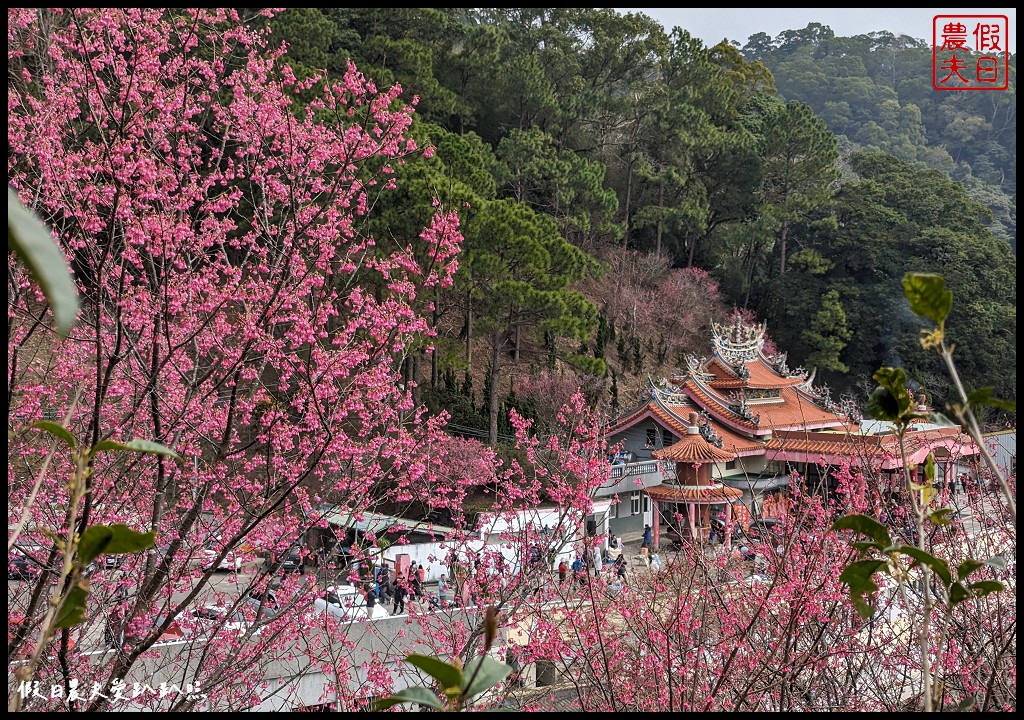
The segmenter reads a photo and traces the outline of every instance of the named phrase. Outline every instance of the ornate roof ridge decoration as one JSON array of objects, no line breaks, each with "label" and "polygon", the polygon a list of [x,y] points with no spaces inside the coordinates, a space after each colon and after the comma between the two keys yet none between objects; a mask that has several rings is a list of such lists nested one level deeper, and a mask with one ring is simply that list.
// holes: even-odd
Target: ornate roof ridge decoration
[{"label": "ornate roof ridge decoration", "polygon": [[788,359],[788,352],[781,351],[773,355],[768,355],[762,352],[761,357],[765,363],[774,371],[781,376],[787,378],[807,378],[808,373],[803,367],[799,367],[794,370],[790,370],[787,363]]},{"label": "ornate roof ridge decoration", "polygon": [[812,403],[829,412],[839,415],[844,415],[848,414],[847,410],[831,398],[831,390],[829,386],[823,385],[816,387],[808,383],[801,384],[800,388]]},{"label": "ornate roof ridge decoration", "polygon": [[816,376],[816,368],[814,368],[808,373],[804,371],[802,367],[799,367],[796,372],[805,374],[805,381],[798,386],[806,390],[812,388],[814,380]]},{"label": "ornate roof ridge decoration", "polygon": [[727,399],[728,405],[728,409],[735,414],[751,422],[756,425],[759,425],[760,414],[754,414],[747,402],[746,390],[742,389],[737,393],[731,393]]},{"label": "ornate roof ridge decoration", "polygon": [[698,413],[698,428],[701,435],[708,443],[722,449],[724,444],[722,436],[711,426],[709,415],[703,410]]},{"label": "ornate roof ridge decoration", "polygon": [[734,365],[730,368],[736,375],[740,379],[745,381],[750,379],[750,372],[744,363],[739,363],[741,364]]},{"label": "ornate roof ridge decoration", "polygon": [[706,382],[716,379],[714,375],[706,372],[706,367],[710,359],[699,357],[694,354],[688,353],[685,357],[687,365],[687,373],[690,377],[702,379]]},{"label": "ornate roof ridge decoration", "polygon": [[720,395],[718,391],[694,378],[687,380],[693,386],[689,388],[689,392],[696,393],[703,397],[703,401],[699,398],[694,398],[693,403],[706,411],[709,407],[716,410],[718,419],[727,425],[731,423],[748,423],[754,427],[743,430],[739,428],[740,432],[749,431],[756,428],[753,417],[747,418],[737,414],[726,398]]},{"label": "ornate roof ridge decoration", "polygon": [[688,379],[695,387],[708,396],[709,399],[717,405],[724,411],[729,411],[730,407],[729,399],[718,389],[711,385],[711,381],[696,377],[692,377]]},{"label": "ornate roof ridge decoration", "polygon": [[659,387],[650,377],[648,381],[651,387],[650,396],[654,400],[661,406],[670,412],[668,405],[686,405],[690,403],[689,398],[683,393],[682,388],[677,385],[665,377],[660,380],[661,386]]},{"label": "ornate roof ridge decoration", "polygon": [[715,353],[730,365],[735,366],[756,358],[763,348],[766,328],[765,323],[751,327],[744,324],[738,314],[731,326],[721,325],[712,321],[713,345]]}]

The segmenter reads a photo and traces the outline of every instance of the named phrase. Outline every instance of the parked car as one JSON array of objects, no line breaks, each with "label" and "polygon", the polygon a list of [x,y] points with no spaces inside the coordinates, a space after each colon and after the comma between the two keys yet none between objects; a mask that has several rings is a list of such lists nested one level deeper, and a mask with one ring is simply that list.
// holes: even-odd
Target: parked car
[{"label": "parked car", "polygon": [[37,577],[44,566],[44,562],[48,551],[41,546],[31,545],[23,545],[17,542],[9,555],[8,580],[29,580]]},{"label": "parked car", "polygon": [[27,556],[19,552],[15,552],[9,559],[8,576],[8,580],[27,580],[32,579],[38,575],[39,570]]},{"label": "parked car", "polygon": [[256,591],[252,592],[244,598],[244,602],[255,612],[260,612],[261,619],[268,619],[276,616],[282,610],[275,593],[271,590],[269,590],[264,593]]},{"label": "parked car", "polygon": [[780,518],[761,518],[751,521],[747,533],[748,539],[753,542],[768,542],[774,546],[782,537],[782,532],[784,528],[784,520]]},{"label": "parked car", "polygon": [[314,602],[314,607],[316,611],[329,614],[344,620],[350,621],[387,618],[390,614],[387,609],[377,602],[371,609],[367,607],[366,599],[352,586],[329,586],[324,596],[317,598]]},{"label": "parked car", "polygon": [[302,548],[298,546],[292,546],[286,552],[281,567],[282,571],[287,572],[298,572],[305,575],[305,558],[303,557]]},{"label": "parked car", "polygon": [[[234,550],[229,550],[216,566],[216,570],[230,571],[239,572],[246,565],[254,562],[255,558],[240,551]],[[219,540],[208,541],[202,550],[202,557],[205,559],[204,564],[207,568],[214,563],[220,554]]]},{"label": "parked car", "polygon": [[[725,518],[721,516],[714,516],[710,518],[710,526],[717,534],[720,540],[724,539],[727,525]],[[741,527],[733,521],[731,529],[733,543],[745,540],[745,535]]]},{"label": "parked car", "polygon": [[223,605],[209,604],[199,608],[182,620],[181,627],[189,637],[194,636],[210,636],[217,632],[235,632],[241,634],[246,632],[252,623],[247,619],[241,609],[231,609]]}]

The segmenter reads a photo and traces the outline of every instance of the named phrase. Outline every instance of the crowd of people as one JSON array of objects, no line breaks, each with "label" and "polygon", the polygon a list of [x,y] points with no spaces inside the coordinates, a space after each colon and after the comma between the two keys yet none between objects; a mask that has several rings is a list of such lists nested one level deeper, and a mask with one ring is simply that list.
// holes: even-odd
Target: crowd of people
[{"label": "crowd of people", "polygon": [[423,564],[412,563],[405,572],[392,575],[392,570],[387,564],[374,568],[373,579],[360,582],[357,586],[358,591],[365,601],[370,610],[378,603],[391,605],[391,615],[403,614],[406,610],[406,601],[426,601],[431,608],[448,607],[451,600],[449,599],[450,585],[447,575],[443,573],[438,582],[438,591],[436,596],[425,592],[426,568]]},{"label": "crowd of people", "polygon": [[[413,562],[403,573],[386,564],[373,568],[373,578],[358,582],[357,588],[370,610],[378,603],[390,608],[392,616],[406,613],[407,602],[425,602],[430,609],[457,607],[465,601],[465,586],[458,579],[481,572],[481,559],[477,556],[461,563],[457,558],[449,558],[450,572],[442,573],[437,582],[436,594],[425,592],[427,568],[424,564]],[[549,571],[556,577],[560,586],[569,583],[584,586],[590,577],[607,579],[608,594],[617,595],[625,584],[629,570],[628,558],[622,538],[610,534],[607,544],[595,544],[589,551],[582,548],[570,558],[559,559],[555,552],[547,552],[538,544],[530,545],[526,555],[526,568],[539,576],[546,576]],[[651,528],[646,526],[643,537],[640,556],[647,567],[656,573],[662,569],[662,561],[651,541]],[[504,561],[494,571],[505,573]]]}]

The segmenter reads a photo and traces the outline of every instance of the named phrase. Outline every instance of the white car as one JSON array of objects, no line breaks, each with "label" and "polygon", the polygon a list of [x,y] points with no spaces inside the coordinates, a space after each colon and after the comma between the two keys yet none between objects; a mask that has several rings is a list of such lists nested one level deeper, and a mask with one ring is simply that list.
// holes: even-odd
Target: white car
[{"label": "white car", "polygon": [[[239,551],[231,550],[220,561],[215,569],[234,572],[240,572],[244,566],[252,562],[254,559]],[[207,567],[211,566],[216,560],[220,552],[212,543],[209,543],[202,548],[203,566]]]},{"label": "white car", "polygon": [[219,631],[243,634],[248,630],[251,624],[239,609],[229,610],[226,606],[209,604],[198,608],[185,620],[179,624],[186,635],[202,637],[209,636]]},{"label": "white car", "polygon": [[374,604],[372,611],[367,607],[366,600],[353,586],[329,586],[324,597],[318,597],[314,602],[314,608],[319,612],[325,612],[333,616],[349,621],[386,618],[390,616],[389,611],[378,602]]}]

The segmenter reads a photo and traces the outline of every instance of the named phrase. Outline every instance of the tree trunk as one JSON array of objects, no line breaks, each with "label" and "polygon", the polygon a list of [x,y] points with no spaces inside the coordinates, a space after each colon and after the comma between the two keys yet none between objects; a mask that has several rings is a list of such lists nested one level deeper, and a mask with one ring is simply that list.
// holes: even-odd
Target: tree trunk
[{"label": "tree trunk", "polygon": [[664,219],[663,215],[664,211],[664,206],[665,184],[663,177],[659,184],[659,198],[658,203],[659,213],[659,217],[657,225],[656,240],[656,254],[660,254],[662,241],[664,223]]},{"label": "tree trunk", "polygon": [[749,305],[749,299],[752,282],[754,259],[755,252],[753,246],[755,241],[751,241],[750,245],[748,245],[747,264],[747,278],[743,306],[746,309]]},{"label": "tree trunk", "polygon": [[413,385],[412,390],[413,407],[417,407],[421,404],[422,396],[421,385],[420,380],[422,368],[422,359],[425,354],[421,351],[411,355],[410,360],[411,370],[410,374]]},{"label": "tree trunk", "polygon": [[467,290],[466,321],[466,362],[468,367],[472,369],[472,326],[473,320],[472,309],[471,292]]},{"label": "tree trunk", "polygon": [[[431,372],[430,385],[431,389],[436,389],[439,382],[439,377],[438,356],[436,338],[431,350]],[[440,292],[435,290],[434,308],[432,315],[432,327],[436,332],[439,322],[439,314]]]},{"label": "tree trunk", "polygon": [[785,274],[786,264],[786,247],[789,223],[788,221],[784,221],[782,225],[780,239],[780,275]]},{"label": "tree trunk", "polygon": [[630,236],[631,190],[632,192],[632,171],[633,163],[631,159],[627,166],[627,183],[624,207],[624,232],[622,244],[622,262],[618,272],[615,273],[615,291],[612,297],[612,308],[609,316],[614,317],[617,310],[617,299],[621,293],[621,282],[627,254]]},{"label": "tree trunk", "polygon": [[521,326],[517,324],[515,328],[514,343],[514,349],[513,358],[516,363],[518,363],[520,359]]},{"label": "tree trunk", "polygon": [[493,343],[490,373],[489,394],[489,423],[488,442],[491,447],[496,446],[498,431],[499,399],[499,379],[502,348],[504,344],[501,330],[494,330]]}]

